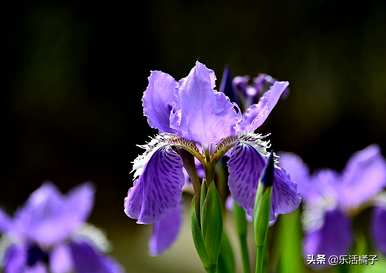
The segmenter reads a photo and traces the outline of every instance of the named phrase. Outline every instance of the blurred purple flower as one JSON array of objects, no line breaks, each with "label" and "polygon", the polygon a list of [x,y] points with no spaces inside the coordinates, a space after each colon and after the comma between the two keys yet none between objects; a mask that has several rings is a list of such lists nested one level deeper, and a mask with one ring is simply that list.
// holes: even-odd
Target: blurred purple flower
[{"label": "blurred purple flower", "polygon": [[[169,246],[177,236],[178,231],[173,220],[170,216],[181,204],[182,191],[185,181],[183,170],[183,160],[177,149],[183,149],[198,159],[203,166],[214,165],[225,154],[230,157],[228,163],[229,175],[228,184],[233,197],[250,215],[253,208],[258,179],[268,157],[267,145],[262,136],[252,133],[263,124],[285,90],[288,86],[288,82],[276,81],[264,95],[242,115],[235,104],[224,93],[215,91],[215,73],[197,61],[186,78],[176,81],[172,76],[160,71],[152,71],[148,79],[149,83],[143,95],[143,110],[150,126],[158,130],[160,134],[143,147],[146,151],[133,162],[134,182],[125,199],[125,212],[130,218],[137,219],[137,224],[154,224],[151,242],[151,253],[158,254]],[[301,201],[296,191],[296,185],[290,181],[285,171],[277,166],[275,170],[275,182],[273,187],[272,217],[295,210]],[[227,86],[226,81],[222,86],[223,91]],[[167,239],[159,238],[165,235]],[[166,224],[170,222],[174,225]]]},{"label": "blurred purple flower", "polygon": [[[274,78],[267,74],[263,73],[260,74],[252,80],[249,76],[235,76],[233,79],[230,70],[226,67],[224,70],[222,80],[221,79],[220,91],[225,93],[229,97],[231,101],[236,103],[243,111],[247,109],[252,105],[258,102],[260,96],[262,96],[265,92],[269,90],[276,81]],[[282,98],[288,95],[288,86],[281,95]]]},{"label": "blurred purple flower", "polygon": [[382,204],[375,207],[373,212],[372,219],[372,234],[374,241],[375,245],[377,248],[382,254],[386,256],[386,234],[385,230],[386,224],[386,204]]},{"label": "blurred purple flower", "polygon": [[72,272],[81,273],[95,272],[99,273],[116,273],[123,272],[116,262],[101,253],[89,238],[77,236],[77,232],[83,225],[87,219],[93,206],[94,190],[91,184],[87,183],[77,187],[66,195],[62,195],[52,183],[45,183],[41,187],[31,194],[24,207],[20,208],[12,219],[0,210],[0,232],[4,234],[10,242],[4,253],[4,260],[2,264],[5,273],[24,273],[39,272],[66,273]]},{"label": "blurred purple flower", "polygon": [[[311,176],[307,167],[299,157],[295,155],[287,153],[282,154],[280,163],[288,172],[292,180],[296,182],[305,202],[304,222],[306,233],[304,247],[304,254],[311,254],[342,255],[347,253],[352,243],[352,233],[350,221],[346,215],[352,210],[356,209],[376,196],[386,186],[386,164],[381,154],[379,147],[375,145],[372,145],[354,154],[349,160],[343,172],[339,174],[331,170],[321,170]],[[375,222],[381,222],[380,212],[376,212]],[[378,236],[379,232],[374,232]]]}]

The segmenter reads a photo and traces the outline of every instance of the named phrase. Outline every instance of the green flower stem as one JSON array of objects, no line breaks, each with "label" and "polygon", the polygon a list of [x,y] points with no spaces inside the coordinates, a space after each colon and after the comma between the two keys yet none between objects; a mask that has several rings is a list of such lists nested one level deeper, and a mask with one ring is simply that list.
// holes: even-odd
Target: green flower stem
[{"label": "green flower stem", "polygon": [[246,214],[243,208],[241,208],[235,201],[233,205],[233,210],[236,227],[236,229],[239,241],[241,252],[242,263],[243,269],[243,273],[250,273],[251,271],[249,255],[247,240],[247,229],[248,225],[246,217]]}]

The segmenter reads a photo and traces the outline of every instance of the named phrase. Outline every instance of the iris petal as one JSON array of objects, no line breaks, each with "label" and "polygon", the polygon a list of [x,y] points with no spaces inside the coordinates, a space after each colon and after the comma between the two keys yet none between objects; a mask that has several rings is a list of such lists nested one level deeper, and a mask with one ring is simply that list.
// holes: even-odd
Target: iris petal
[{"label": "iris petal", "polygon": [[195,66],[190,72],[188,76],[182,80],[179,88],[178,105],[176,110],[171,119],[171,127],[175,129],[181,136],[190,140],[195,141],[206,147],[210,145],[218,142],[223,138],[234,134],[234,127],[238,120],[238,115],[234,109],[234,105],[230,101],[228,97],[223,93],[213,90],[215,77],[213,71],[197,61]]},{"label": "iris petal", "polygon": [[386,208],[380,206],[375,208],[373,213],[372,220],[372,235],[376,246],[379,251],[384,255],[386,255],[386,234],[385,230],[386,224]]},{"label": "iris petal", "polygon": [[153,225],[153,230],[151,238],[149,244],[150,252],[153,257],[159,255],[167,249],[174,243],[178,236],[181,227],[182,219],[182,209],[180,205],[173,209],[158,222]]},{"label": "iris petal", "polygon": [[167,132],[171,133],[175,131],[170,128],[170,114],[172,109],[175,102],[175,97],[177,94],[177,87],[178,83],[174,79],[173,77],[166,73],[159,71],[152,71],[148,79],[148,84],[147,88],[144,93],[143,98],[143,107],[144,115],[147,117],[150,127],[157,129],[161,132]]},{"label": "iris petal", "polygon": [[89,244],[85,242],[70,242],[70,248],[72,256],[73,265],[75,270],[74,271],[78,273],[91,273],[89,272],[98,273],[122,273],[123,271],[119,265],[115,261],[108,257],[102,254]]},{"label": "iris petal", "polygon": [[67,273],[72,271],[73,269],[73,265],[71,253],[70,248],[66,245],[61,244],[55,247],[52,252],[49,259],[50,267],[52,273]]},{"label": "iris petal", "polygon": [[3,233],[7,232],[11,224],[11,221],[8,215],[1,209],[0,210],[0,233]]},{"label": "iris petal", "polygon": [[355,208],[374,196],[381,191],[386,184],[386,164],[381,154],[379,147],[375,145],[372,145],[354,154],[348,162],[342,176],[342,194],[339,196],[341,204],[346,208]]},{"label": "iris petal", "polygon": [[230,151],[228,165],[229,176],[228,177],[228,185],[233,198],[237,201],[240,206],[244,208],[249,215],[253,215],[253,210],[255,202],[255,198],[259,180],[262,171],[265,165],[265,160],[262,155],[255,150],[252,146],[243,143],[239,143]]},{"label": "iris petal", "polygon": [[299,156],[291,153],[280,153],[280,166],[284,168],[287,172],[292,180],[297,184],[297,190],[302,197],[308,200],[313,198],[314,193],[313,190],[314,188],[312,182],[311,184],[311,179],[308,168]]},{"label": "iris petal", "polygon": [[341,211],[337,210],[332,210],[325,213],[323,225],[319,228],[308,232],[305,237],[304,248],[304,255],[312,255],[323,254],[327,256],[336,255],[342,255],[347,254],[352,242],[352,237],[351,224],[349,220]]},{"label": "iris petal", "polygon": [[292,181],[288,175],[283,169],[275,168],[274,177],[274,182],[272,190],[272,199],[271,216],[271,220],[276,218],[280,214],[286,214],[291,212],[298,208],[301,202],[301,198],[297,191],[297,185]]},{"label": "iris petal", "polygon": [[288,87],[289,83],[285,81],[276,81],[271,87],[260,99],[258,103],[250,106],[245,112],[241,121],[237,126],[237,132],[253,132],[263,124],[277,103],[283,93],[286,89]]},{"label": "iris petal", "polygon": [[5,254],[3,261],[3,265],[4,267],[5,273],[18,273],[22,272],[26,265],[26,251],[24,247],[15,245],[11,245],[6,249]]},{"label": "iris petal", "polygon": [[[229,176],[228,181],[229,188],[233,198],[243,207],[250,216],[253,215],[253,210],[255,202],[255,198],[259,180],[262,171],[266,163],[266,158],[262,155],[252,146],[244,143],[239,143],[230,151],[228,165]],[[296,184],[292,182],[284,170],[279,168],[275,167],[272,194],[271,222],[274,222],[277,215],[291,212],[299,206],[301,199],[300,195],[297,192]]]},{"label": "iris petal", "polygon": [[24,272],[22,273],[46,273],[47,271],[45,265],[41,263],[39,263],[32,267],[26,268]]},{"label": "iris petal", "polygon": [[163,146],[153,153],[149,160],[144,167],[141,175],[134,182],[133,188],[129,189],[128,195],[125,199],[125,212],[130,218],[137,219],[138,223],[147,224],[153,224],[157,222],[172,209],[179,205],[181,199],[183,186],[185,181],[182,169],[183,166],[181,157],[169,146]]}]

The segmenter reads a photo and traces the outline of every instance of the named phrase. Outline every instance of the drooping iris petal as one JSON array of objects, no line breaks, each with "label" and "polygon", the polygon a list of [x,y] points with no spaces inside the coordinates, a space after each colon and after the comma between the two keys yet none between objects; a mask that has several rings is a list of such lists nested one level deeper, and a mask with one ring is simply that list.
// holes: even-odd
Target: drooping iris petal
[{"label": "drooping iris petal", "polygon": [[92,246],[85,242],[72,242],[69,244],[73,263],[74,271],[78,273],[122,273],[123,271],[119,265],[115,261],[108,257],[103,255],[96,249]]},{"label": "drooping iris petal", "polygon": [[50,269],[52,273],[67,273],[72,271],[73,270],[73,266],[72,257],[70,249],[67,245],[62,244],[57,246],[56,246],[53,250],[50,256],[49,263],[50,261]]},{"label": "drooping iris petal", "polygon": [[301,201],[301,197],[297,191],[297,185],[292,181],[288,175],[283,169],[275,168],[274,173],[274,183],[272,189],[272,194],[271,217],[271,222],[280,214],[285,214],[289,213],[293,211],[299,207]]},{"label": "drooping iris petal", "polygon": [[[259,180],[262,171],[266,163],[266,159],[253,147],[244,143],[240,143],[232,149],[229,155],[228,168],[229,173],[228,180],[229,188],[233,198],[245,209],[248,215],[252,216],[255,202],[255,198]],[[291,212],[297,208],[301,202],[301,198],[297,191],[297,185],[293,182],[291,180],[287,173],[282,169],[275,167],[274,174],[274,180],[272,192],[271,223],[273,223],[278,215]]]},{"label": "drooping iris petal", "polygon": [[228,184],[232,197],[238,202],[240,206],[244,208],[249,215],[253,215],[253,210],[255,202],[255,198],[259,180],[262,171],[265,165],[265,160],[262,155],[257,152],[256,149],[249,145],[244,143],[239,143],[229,152],[228,170],[229,174],[228,179]]},{"label": "drooping iris petal", "polygon": [[258,103],[251,106],[245,112],[241,121],[236,128],[238,132],[253,132],[264,123],[268,116],[271,112],[283,93],[286,89],[288,87],[289,83],[285,81],[276,81],[271,87],[260,99]]},{"label": "drooping iris petal", "polygon": [[19,230],[19,235],[39,243],[47,246],[52,245],[67,238],[87,217],[93,202],[93,190],[90,184],[86,184],[81,186],[71,192],[68,197],[62,195],[53,184],[47,183],[32,193],[25,206],[17,212],[15,219],[15,229]]},{"label": "drooping iris petal", "polygon": [[379,251],[384,255],[386,255],[386,234],[385,230],[386,226],[386,208],[378,206],[374,208],[374,210],[372,218],[372,235],[376,246]]},{"label": "drooping iris petal", "polygon": [[9,228],[11,224],[11,220],[7,214],[1,209],[0,210],[0,233],[6,233]]},{"label": "drooping iris petal", "polygon": [[176,207],[180,202],[182,194],[182,190],[184,183],[184,176],[182,170],[183,165],[181,157],[169,146],[164,146],[154,152],[144,168],[142,173],[134,183],[133,187],[129,190],[128,195],[125,199],[125,213],[130,217],[138,220],[138,223],[147,224],[153,224],[161,220],[163,216]]},{"label": "drooping iris petal", "polygon": [[292,153],[280,153],[280,166],[284,168],[289,175],[292,181],[294,181],[297,185],[297,190],[302,197],[308,200],[313,198],[315,194],[315,186],[311,183],[311,179],[308,168],[305,164],[300,157]]},{"label": "drooping iris petal", "polygon": [[153,257],[159,255],[171,246],[177,238],[181,227],[182,219],[182,209],[180,204],[179,206],[172,210],[166,215],[158,222],[153,225],[153,230],[149,245],[150,252]]},{"label": "drooping iris petal", "polygon": [[24,247],[20,245],[11,245],[6,249],[5,254],[3,260],[4,273],[18,273],[22,272],[25,267],[26,263],[26,252]]},{"label": "drooping iris petal", "polygon": [[339,199],[343,207],[348,208],[353,208],[357,207],[371,198],[381,191],[386,184],[386,163],[381,154],[379,147],[375,145],[372,145],[354,154],[348,162],[342,176],[342,191]]},{"label": "drooping iris petal", "polygon": [[304,244],[304,255],[312,255],[323,254],[327,256],[336,255],[342,255],[347,254],[351,245],[352,241],[352,237],[351,224],[348,218],[339,210],[332,210],[325,213],[323,225],[319,229],[308,231],[306,234]]},{"label": "drooping iris petal", "polygon": [[178,107],[171,119],[171,127],[176,130],[179,134],[188,139],[199,143],[205,147],[218,142],[223,138],[234,134],[234,127],[238,119],[238,115],[234,109],[234,105],[229,100],[223,93],[213,90],[214,86],[214,72],[198,61],[195,66],[190,72],[188,76],[182,80],[179,89],[179,98]]},{"label": "drooping iris petal", "polygon": [[171,133],[175,131],[170,128],[170,114],[176,100],[178,83],[174,79],[173,77],[166,73],[159,71],[152,71],[148,79],[148,84],[147,88],[144,93],[143,98],[143,108],[144,114],[147,118],[150,127],[157,129],[161,132],[166,132]]}]

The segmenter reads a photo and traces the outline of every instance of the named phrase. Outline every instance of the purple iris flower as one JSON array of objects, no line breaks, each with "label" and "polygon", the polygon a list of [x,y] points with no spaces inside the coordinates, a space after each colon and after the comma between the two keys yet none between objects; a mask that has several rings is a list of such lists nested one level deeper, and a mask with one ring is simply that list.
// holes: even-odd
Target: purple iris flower
[{"label": "purple iris flower", "polygon": [[96,230],[90,226],[85,226],[85,222],[89,215],[93,206],[94,188],[88,183],[78,186],[66,195],[62,195],[52,183],[45,183],[41,187],[31,194],[24,207],[20,208],[12,219],[0,209],[0,231],[7,243],[1,264],[5,273],[67,273],[71,272],[82,273],[118,273],[123,272],[117,263],[103,254],[100,246],[95,239],[104,239],[96,236],[85,230]]},{"label": "purple iris flower", "polygon": [[[202,64],[197,62],[186,77],[178,81],[168,74],[160,71],[152,71],[148,79],[149,82],[142,99],[144,113],[150,126],[158,130],[160,134],[154,138],[146,145],[142,146],[146,151],[133,162],[134,181],[133,187],[129,189],[124,206],[126,214],[131,218],[136,219],[138,224],[153,224],[153,233],[150,244],[150,250],[153,255],[159,254],[170,246],[177,237],[182,214],[181,203],[182,190],[185,183],[183,170],[184,162],[179,150],[183,149],[198,160],[204,167],[206,176],[213,170],[214,166],[225,154],[229,156],[228,167],[229,174],[228,183],[232,196],[248,213],[252,214],[259,177],[268,157],[267,143],[262,136],[254,132],[266,119],[287,87],[289,82],[276,81],[262,97],[258,103],[250,106],[245,113],[241,114],[236,105],[223,93],[215,90],[215,73]],[[297,193],[296,186],[281,167],[276,166],[273,192],[272,217],[289,212],[297,208],[300,202],[300,197]]]},{"label": "purple iris flower", "polygon": [[[287,153],[281,155],[281,160],[280,164],[288,171],[291,178],[298,184],[299,190],[305,203],[305,208],[303,221],[306,232],[304,247],[304,254],[309,254],[342,255],[347,253],[352,243],[353,238],[350,219],[348,217],[348,213],[357,209],[376,196],[386,186],[386,164],[381,154],[379,147],[375,145],[372,145],[356,153],[350,158],[341,174],[331,170],[325,169],[317,172],[311,176],[308,169],[301,159],[295,155]],[[375,212],[375,222],[382,222],[382,209]],[[379,236],[380,234],[379,230],[375,230],[374,235]],[[383,214],[383,222],[385,218]],[[386,243],[386,239],[382,242]]]}]

